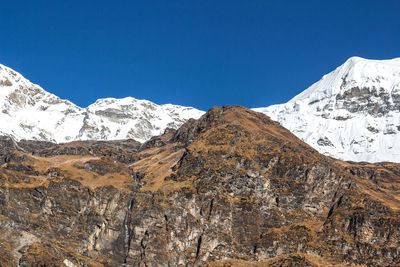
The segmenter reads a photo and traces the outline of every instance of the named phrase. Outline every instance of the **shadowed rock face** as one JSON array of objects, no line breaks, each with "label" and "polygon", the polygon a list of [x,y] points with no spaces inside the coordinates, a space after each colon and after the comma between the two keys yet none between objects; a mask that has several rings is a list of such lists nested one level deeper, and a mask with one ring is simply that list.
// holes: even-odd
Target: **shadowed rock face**
[{"label": "shadowed rock face", "polygon": [[238,106],[214,107],[199,120],[190,120],[176,131],[172,130],[141,145],[133,141],[95,142],[77,142],[59,145],[49,143],[25,141],[16,143],[7,138],[1,139],[0,196],[0,266],[29,266],[33,264],[79,266],[194,266],[205,264],[211,266],[323,266],[341,264],[391,266],[400,264],[400,166],[396,164],[357,164],[335,160],[321,155],[265,115]]}]

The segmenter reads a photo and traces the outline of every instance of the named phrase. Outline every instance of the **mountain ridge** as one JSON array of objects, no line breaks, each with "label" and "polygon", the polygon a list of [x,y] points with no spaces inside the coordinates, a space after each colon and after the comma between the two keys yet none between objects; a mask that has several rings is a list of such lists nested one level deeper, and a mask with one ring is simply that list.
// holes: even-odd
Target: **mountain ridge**
[{"label": "mountain ridge", "polygon": [[188,119],[200,117],[204,112],[190,107],[169,104],[159,105],[147,100],[141,100],[129,97],[119,99],[113,98],[98,99],[97,101],[85,108],[80,107],[69,101],[61,99],[55,95],[47,92],[38,85],[32,83],[17,72],[3,65],[0,65],[0,107],[2,111],[0,122],[3,126],[0,133],[4,135],[9,135],[18,140],[25,139],[30,139],[55,142],[59,143],[80,140],[104,140],[133,139],[143,142],[156,135],[160,135],[167,127],[176,129]]},{"label": "mountain ridge", "polygon": [[253,110],[265,113],[291,131],[301,139],[315,148],[321,153],[345,160],[378,162],[385,161],[400,162],[400,58],[388,60],[370,60],[357,57],[353,57],[302,92],[284,104],[273,105],[265,108],[257,108]]},{"label": "mountain ridge", "polygon": [[344,266],[391,266],[400,264],[400,214],[400,164],[355,164],[334,159],[321,154],[264,114],[238,106],[213,107],[198,120],[189,120],[177,130],[172,130],[143,144],[129,141],[83,141],[61,144],[33,141],[13,142],[11,138],[0,138],[0,211],[0,266],[58,265],[75,266],[204,266],[266,266]]},{"label": "mountain ridge", "polygon": [[[359,57],[351,57],[347,61],[286,103],[252,110],[264,113],[280,123],[301,139],[323,154],[344,160],[377,162],[384,161],[400,162],[400,58],[385,60],[372,60]],[[0,107],[3,113],[0,117],[0,124],[9,126],[0,128],[0,134],[12,136],[18,140],[31,139],[61,143],[79,140],[109,140],[132,139],[144,143],[152,137],[162,134],[167,128],[177,129],[190,118],[198,119],[204,112],[193,108],[170,104],[158,105],[152,102],[128,97],[122,99],[110,98],[99,99],[87,107],[82,108],[67,100],[63,100],[27,80],[20,74],[0,64]]]}]

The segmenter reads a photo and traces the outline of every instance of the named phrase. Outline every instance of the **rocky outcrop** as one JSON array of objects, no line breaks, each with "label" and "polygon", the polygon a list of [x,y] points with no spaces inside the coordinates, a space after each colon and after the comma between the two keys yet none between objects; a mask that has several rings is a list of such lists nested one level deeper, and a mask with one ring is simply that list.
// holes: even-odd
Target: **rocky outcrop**
[{"label": "rocky outcrop", "polygon": [[76,266],[212,266],[326,266],[340,264],[379,266],[394,266],[400,264],[399,250],[400,244],[400,166],[396,164],[358,164],[340,161],[323,156],[266,116],[238,106],[214,107],[199,120],[190,120],[176,131],[170,130],[142,145],[130,141],[108,142],[78,142],[59,145],[45,143],[4,141],[2,147],[9,157],[0,167],[0,266],[29,266],[33,264]]}]

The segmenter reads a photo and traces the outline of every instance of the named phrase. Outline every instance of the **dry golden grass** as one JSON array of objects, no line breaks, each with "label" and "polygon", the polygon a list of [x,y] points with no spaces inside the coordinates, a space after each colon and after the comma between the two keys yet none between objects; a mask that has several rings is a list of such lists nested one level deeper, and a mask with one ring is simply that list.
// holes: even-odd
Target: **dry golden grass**
[{"label": "dry golden grass", "polygon": [[[30,260],[30,262],[35,262],[39,265],[46,263],[51,263],[55,266],[65,266],[64,260],[70,258],[66,256],[60,258],[59,255],[54,255],[50,248],[44,245],[39,242],[35,242],[29,246],[28,250],[24,253],[24,257]],[[71,248],[66,249],[65,246],[60,246],[56,243],[52,243],[51,247],[53,247],[59,251],[61,251],[65,254],[77,259],[82,262],[86,266],[100,267],[104,265],[90,258],[81,255]],[[75,261],[71,261],[78,267],[84,266]]]},{"label": "dry golden grass", "polygon": [[[271,121],[265,116],[240,107],[235,107],[221,115],[211,127],[204,129],[186,149],[192,161],[197,164],[189,165],[196,169],[182,168],[186,173],[179,172],[180,177],[170,177],[178,174],[174,167],[178,167],[185,152],[182,144],[170,144],[162,147],[152,148],[135,154],[137,161],[128,166],[108,157],[76,156],[65,155],[48,157],[31,156],[17,151],[28,160],[19,164],[30,166],[40,174],[31,176],[25,173],[6,169],[7,164],[0,165],[0,174],[6,188],[31,188],[49,185],[50,181],[59,181],[65,177],[79,182],[92,190],[105,186],[112,186],[121,190],[127,190],[132,183],[131,170],[143,175],[143,185],[139,190],[153,193],[160,192],[167,194],[182,189],[196,191],[193,185],[194,179],[202,179],[201,171],[210,170],[218,175],[234,171],[235,175],[245,174],[250,168],[267,177],[272,171],[266,170],[265,163],[274,156],[280,155],[280,167],[288,170],[303,166],[314,166],[318,164],[326,164],[337,177],[341,176],[353,181],[363,197],[353,199],[356,204],[361,206],[365,196],[378,201],[398,212],[400,208],[400,179],[395,170],[400,168],[397,164],[356,164],[337,160],[321,155],[276,123]],[[323,220],[309,216],[302,209],[290,212],[280,211],[282,216],[293,224],[277,228],[270,228],[261,234],[271,234],[278,239],[290,238],[294,240],[305,237],[305,244],[322,252],[326,244],[323,240]],[[257,262],[236,259],[216,261],[205,266],[267,266],[285,262],[300,260],[311,266],[347,266],[337,263],[335,258],[302,253],[293,253]],[[66,244],[57,243],[57,250],[62,250],[85,262],[90,262],[90,266],[101,266],[95,261],[106,262],[98,252],[91,251],[94,262],[75,253],[73,248],[67,248]],[[379,180],[379,186],[370,180],[361,178],[351,174],[348,169],[373,169]],[[232,196],[220,193],[219,197],[224,198],[230,202],[239,204],[253,199],[244,200],[241,196]],[[110,171],[102,175],[87,168],[87,164],[106,166]],[[38,243],[29,248],[32,255],[40,255],[45,253],[44,247]],[[348,244],[355,241],[349,235],[342,234]],[[23,215],[34,220],[39,214],[32,214]],[[247,160],[252,167],[241,165],[241,160]],[[58,175],[47,175],[52,170],[58,170]],[[276,193],[285,194],[284,189],[277,189]],[[161,137],[168,141],[172,134]],[[238,242],[233,240],[233,245],[240,247]],[[286,174],[282,174],[281,180],[287,179]],[[29,182],[24,182],[24,177],[29,178]],[[164,203],[165,208],[169,208],[168,203]],[[226,234],[232,236],[232,232]]]},{"label": "dry golden grass", "polygon": [[[11,175],[15,176],[28,177],[30,180],[29,184],[24,182],[14,183],[10,183],[10,179],[6,179],[6,184],[8,187],[19,188],[34,188],[39,186],[43,186],[47,187],[50,181],[56,181],[63,178],[67,178],[78,181],[84,186],[88,187],[93,190],[99,187],[107,186],[111,185],[121,190],[127,190],[129,185],[132,183],[128,167],[110,158],[100,158],[88,156],[73,156],[65,155],[50,157],[28,156],[29,161],[20,164],[32,166],[34,170],[39,172],[41,175],[27,175],[23,173],[20,174],[15,171],[5,170],[6,165],[3,165],[0,169],[5,177],[6,178]],[[103,164],[119,170],[119,172],[109,173],[102,175],[100,175],[92,171],[85,170],[84,165],[87,163]],[[50,177],[45,174],[52,169],[56,169],[61,173],[60,177]]]},{"label": "dry golden grass", "polygon": [[[336,163],[344,168],[360,170],[365,172],[374,173],[374,179],[378,182],[376,183],[369,179],[362,178],[357,175],[352,175],[352,177],[357,184],[361,194],[369,195],[373,200],[377,201],[390,208],[395,212],[400,211],[400,164],[392,163],[379,163],[375,164],[371,163],[355,163],[336,160]],[[349,176],[348,171],[345,175]],[[397,172],[392,171],[397,169]]]},{"label": "dry golden grass", "polygon": [[164,180],[172,174],[174,174],[173,168],[179,161],[182,157],[185,151],[184,149],[179,149],[176,151],[173,150],[171,146],[160,148],[155,148],[148,150],[144,153],[138,156],[144,157],[142,159],[130,165],[134,171],[145,174],[143,180],[146,184],[140,189],[143,191],[148,191],[155,192],[159,190],[168,191],[176,189],[181,187],[190,186],[191,183],[186,182],[178,182],[170,180],[168,181]]},{"label": "dry golden grass", "polygon": [[272,258],[260,261],[249,261],[236,259],[220,260],[202,265],[208,267],[253,267],[276,266],[298,266],[289,263],[296,263],[291,261],[294,257],[303,259],[306,266],[325,267],[330,267],[328,266],[337,267],[343,267],[347,266],[356,267],[361,267],[366,265],[363,265],[335,263],[335,261],[329,260],[318,255],[302,253],[293,253],[289,254],[285,254]]}]

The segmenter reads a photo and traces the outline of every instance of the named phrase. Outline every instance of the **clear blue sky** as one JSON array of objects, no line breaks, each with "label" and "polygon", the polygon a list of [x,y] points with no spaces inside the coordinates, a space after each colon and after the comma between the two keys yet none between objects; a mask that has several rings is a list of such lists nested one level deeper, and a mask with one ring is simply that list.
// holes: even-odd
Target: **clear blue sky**
[{"label": "clear blue sky", "polygon": [[39,84],[46,90],[83,107],[93,102],[98,98],[132,96],[136,98],[150,100],[159,104],[170,103],[193,106],[205,110],[215,105],[237,104],[249,107],[257,107],[286,102],[352,56],[379,59],[400,57],[400,0],[358,1],[271,1],[265,0],[217,1],[176,1],[172,0],[154,1],[74,1],[49,1],[36,0],[32,1],[2,1],[0,12],[0,62],[20,72],[31,81]]}]

